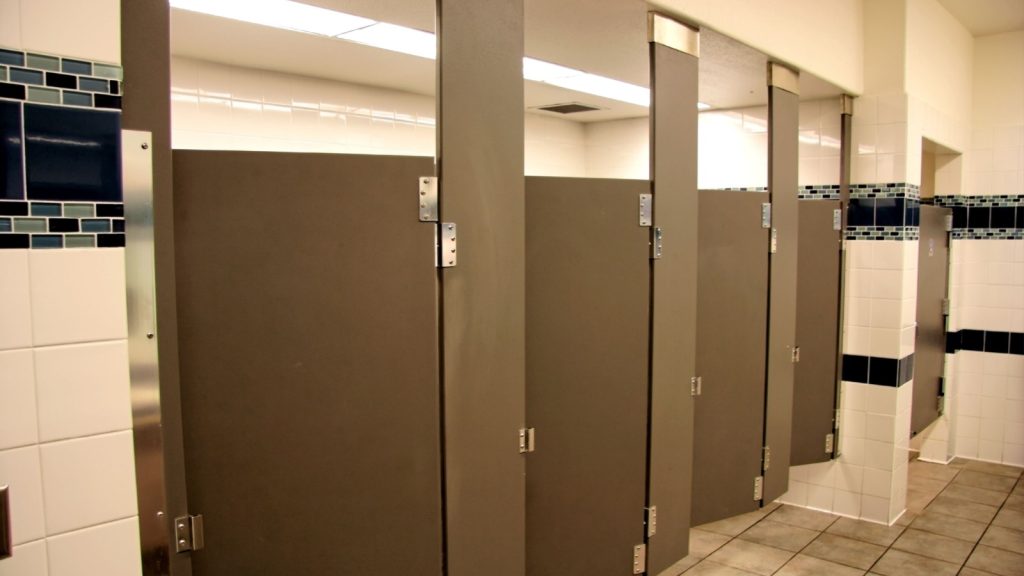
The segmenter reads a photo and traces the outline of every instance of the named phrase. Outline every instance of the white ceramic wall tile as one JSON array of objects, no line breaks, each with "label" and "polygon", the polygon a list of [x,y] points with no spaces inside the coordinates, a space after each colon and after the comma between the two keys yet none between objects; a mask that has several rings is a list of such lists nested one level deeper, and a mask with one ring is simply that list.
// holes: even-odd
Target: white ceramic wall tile
[{"label": "white ceramic wall tile", "polygon": [[138,532],[138,518],[130,518],[47,539],[50,570],[48,576],[141,576],[141,553]]},{"label": "white ceramic wall tile", "polygon": [[120,248],[98,250],[40,250],[31,252],[30,261],[34,342],[36,346],[118,339],[125,339],[127,333],[124,250]]},{"label": "white ceramic wall tile", "polygon": [[860,518],[861,510],[862,495],[859,493],[836,489],[834,495],[834,500],[833,507],[831,511],[836,514],[853,518]]},{"label": "white ceramic wall tile", "polygon": [[862,495],[861,519],[873,522],[885,524],[889,524],[889,499],[876,497],[868,495]]},{"label": "white ceramic wall tile", "polygon": [[31,350],[0,351],[0,418],[0,450],[37,443],[38,433],[36,413],[36,390]]},{"label": "white ceramic wall tile", "polygon": [[39,435],[42,442],[130,429],[132,424],[127,342],[122,340],[102,343],[41,348],[35,350],[36,374],[38,386],[39,420]]},{"label": "white ceramic wall tile", "polygon": [[37,540],[37,541],[15,547],[11,557],[0,561],[0,576],[48,576],[47,561],[47,549],[45,540]]},{"label": "white ceramic wall tile", "polygon": [[39,450],[35,445],[11,450],[0,451],[0,485],[8,485],[11,507],[12,537],[15,545],[41,539],[46,533],[44,513],[43,488],[40,473],[40,459]]},{"label": "white ceramic wall tile", "polygon": [[46,497],[46,513],[48,534],[52,535],[137,515],[133,444],[131,431],[116,433],[41,445],[43,480]]},{"label": "white ceramic wall tile", "polygon": [[0,21],[0,46],[17,49],[22,47],[20,19],[20,4],[21,0],[0,0],[0,11],[4,16]]},{"label": "white ceramic wall tile", "polygon": [[883,498],[889,498],[892,486],[892,472],[890,471],[871,468],[864,468],[863,493],[872,496]]},{"label": "white ceramic wall tile", "polygon": [[32,326],[30,293],[29,250],[0,250],[0,276],[4,277],[0,285],[0,316],[3,320],[0,324],[0,350],[29,347],[32,343]]},{"label": "white ceramic wall tile", "polygon": [[119,63],[121,58],[120,41],[120,0],[92,0],[85,2],[78,0],[26,0],[21,3],[21,29],[23,48],[30,50],[115,63]]},{"label": "white ceramic wall tile", "polygon": [[835,489],[831,487],[819,486],[811,484],[808,488],[807,505],[808,508],[826,511],[832,511],[833,503]]}]

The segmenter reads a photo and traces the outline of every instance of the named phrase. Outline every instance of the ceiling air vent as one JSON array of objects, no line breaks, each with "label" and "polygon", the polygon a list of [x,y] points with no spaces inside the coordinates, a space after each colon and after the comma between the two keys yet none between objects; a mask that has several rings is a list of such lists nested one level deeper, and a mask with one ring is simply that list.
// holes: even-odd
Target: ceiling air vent
[{"label": "ceiling air vent", "polygon": [[591,111],[600,110],[600,108],[576,102],[557,104],[537,107],[541,110],[563,114],[570,114]]}]

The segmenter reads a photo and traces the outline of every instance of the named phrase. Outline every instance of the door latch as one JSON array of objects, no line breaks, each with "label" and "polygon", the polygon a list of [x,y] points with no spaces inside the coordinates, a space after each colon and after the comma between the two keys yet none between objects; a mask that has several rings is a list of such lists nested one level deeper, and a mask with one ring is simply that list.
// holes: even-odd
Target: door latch
[{"label": "door latch", "polygon": [[200,550],[205,546],[204,538],[203,519],[202,515],[186,515],[175,518],[174,525],[176,552],[181,553]]}]

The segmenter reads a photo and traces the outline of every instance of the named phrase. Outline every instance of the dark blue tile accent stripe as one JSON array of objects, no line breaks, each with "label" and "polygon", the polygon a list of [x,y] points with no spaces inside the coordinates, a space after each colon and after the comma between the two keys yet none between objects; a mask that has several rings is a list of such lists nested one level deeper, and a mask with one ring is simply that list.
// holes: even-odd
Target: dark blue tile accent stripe
[{"label": "dark blue tile accent stripe", "polygon": [[939,196],[934,199],[935,205],[952,208],[953,213],[952,239],[1024,239],[1024,195],[996,195],[994,196]]},{"label": "dark blue tile accent stripe", "polygon": [[842,360],[842,380],[852,382],[894,387],[898,387],[912,380],[914,368],[914,355],[910,354],[906,357],[899,359],[844,354]]},{"label": "dark blue tile accent stripe", "polygon": [[946,332],[946,353],[953,354],[960,350],[1008,354],[1024,355],[1024,333],[1016,332],[990,331],[965,329],[957,332]]}]

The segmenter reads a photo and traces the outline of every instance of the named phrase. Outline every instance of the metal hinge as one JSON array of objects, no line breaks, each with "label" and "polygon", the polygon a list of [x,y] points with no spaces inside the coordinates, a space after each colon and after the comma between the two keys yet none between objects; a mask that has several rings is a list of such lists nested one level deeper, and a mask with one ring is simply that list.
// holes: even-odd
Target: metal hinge
[{"label": "metal hinge", "polygon": [[535,428],[524,428],[519,430],[519,453],[523,454],[526,453],[530,453],[535,451]]},{"label": "metal hinge", "polygon": [[176,553],[180,553],[201,550],[204,546],[203,515],[186,515],[175,518],[174,526]]},{"label": "metal hinge", "polygon": [[772,207],[771,203],[762,203],[761,216],[761,227],[765,229],[771,228],[772,214]]},{"label": "metal hinge", "polygon": [[700,396],[702,393],[702,376],[696,376],[691,378],[691,396]]},{"label": "metal hinge", "polygon": [[640,544],[633,547],[633,574],[642,574],[646,572],[646,544]]},{"label": "metal hinge", "polygon": [[647,529],[647,537],[649,538],[654,536],[657,531],[657,510],[656,506],[645,508],[645,522]]},{"label": "metal hinge", "polygon": [[945,231],[949,232],[953,230],[953,215],[946,215],[944,218],[944,225]]},{"label": "metal hinge", "polygon": [[833,209],[833,231],[841,231],[842,227],[842,209]]},{"label": "metal hinge", "polygon": [[943,298],[941,302],[941,310],[943,315],[950,315],[950,300],[947,298]]},{"label": "metal hinge", "polygon": [[437,183],[438,179],[435,177],[419,177],[419,220],[422,222],[437,222],[438,218],[438,196]]},{"label": "metal hinge", "polygon": [[840,417],[841,411],[837,408],[834,412],[833,425],[833,429],[838,432],[840,429]]},{"label": "metal hinge", "polygon": [[660,259],[662,254],[663,238],[662,228],[658,227],[652,228],[651,247],[651,259]]},{"label": "metal hinge", "polygon": [[776,228],[772,228],[770,238],[770,253],[775,254],[778,248],[778,237]]},{"label": "metal hinge", "polygon": [[652,219],[653,197],[651,193],[643,193],[639,195],[639,225],[642,227],[650,227],[652,224]]},{"label": "metal hinge", "polygon": [[435,265],[444,268],[455,267],[457,264],[457,256],[456,239],[457,225],[454,223],[440,223],[438,226],[437,235],[435,239]]},{"label": "metal hinge", "polygon": [[753,498],[755,501],[759,501],[763,499],[763,476],[757,476],[754,480],[754,491]]},{"label": "metal hinge", "polygon": [[771,461],[771,453],[770,446],[763,446],[763,456],[762,460],[763,464],[763,471],[768,471],[770,467]]},{"label": "metal hinge", "polygon": [[792,348],[791,353],[791,359],[792,363],[800,363],[800,348],[801,347],[797,346]]},{"label": "metal hinge", "polygon": [[945,403],[944,400],[944,396],[938,396],[937,399],[937,410],[939,414],[943,414],[944,412],[944,407]]},{"label": "metal hinge", "polygon": [[846,251],[847,249],[847,237],[846,239],[845,237],[841,239],[840,246],[840,251]]},{"label": "metal hinge", "polygon": [[833,454],[834,450],[834,433],[828,433],[825,438],[825,454]]}]

